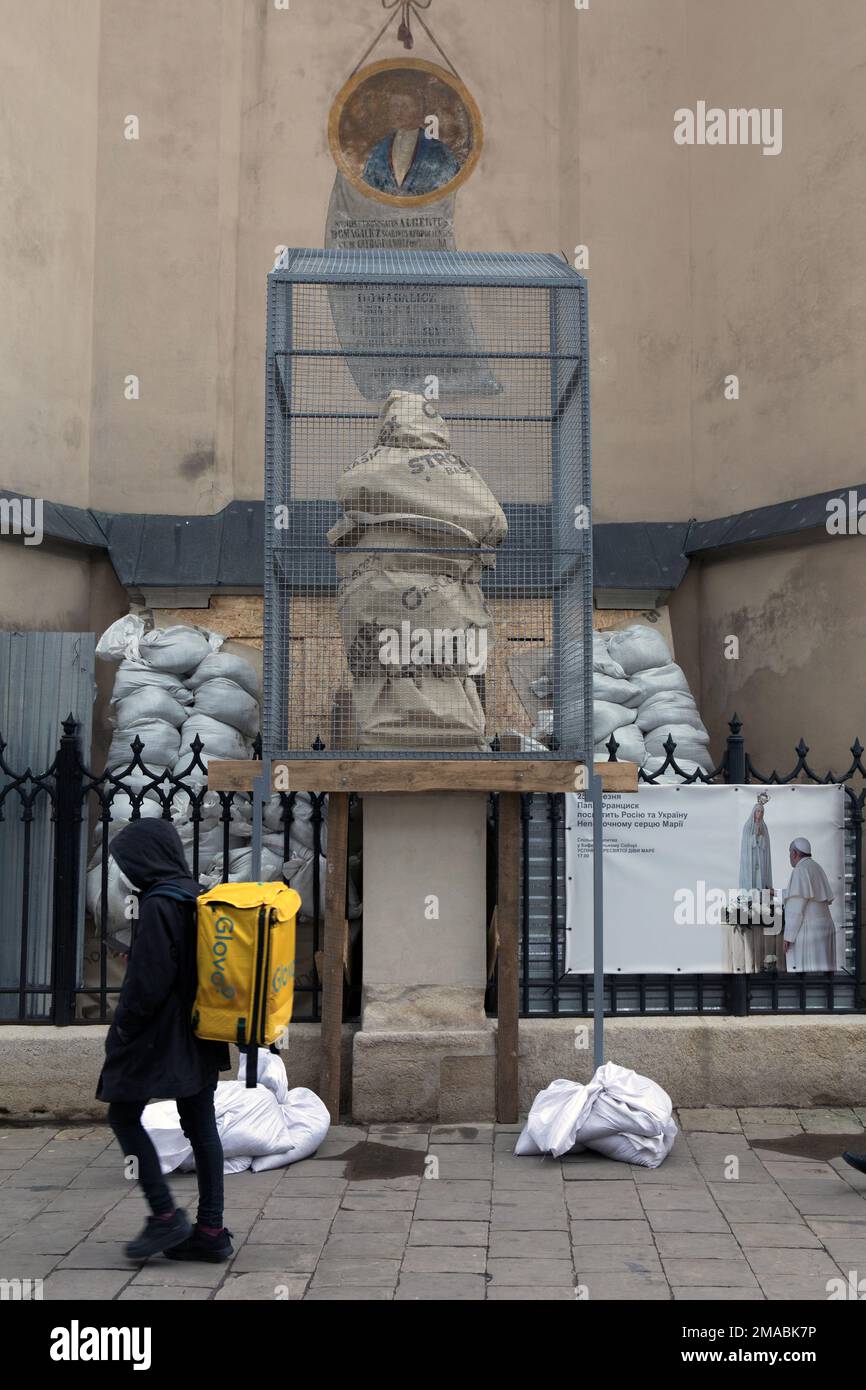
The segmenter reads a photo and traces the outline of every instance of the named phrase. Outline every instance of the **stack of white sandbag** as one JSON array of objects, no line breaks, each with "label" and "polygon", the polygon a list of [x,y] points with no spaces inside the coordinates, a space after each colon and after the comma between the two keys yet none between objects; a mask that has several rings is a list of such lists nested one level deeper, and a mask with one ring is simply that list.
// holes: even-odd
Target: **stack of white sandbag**
[{"label": "stack of white sandbag", "polygon": [[550,1154],[556,1157],[592,1150],[612,1159],[647,1168],[659,1168],[673,1146],[677,1133],[670,1096],[655,1082],[629,1069],[610,1062],[599,1066],[587,1086],[561,1077],[535,1097],[525,1126],[515,1144],[514,1153],[518,1156]]},{"label": "stack of white sandbag", "polygon": [[[142,617],[132,614],[113,623],[95,648],[99,657],[120,662],[111,701],[115,728],[106,764],[111,771],[121,770],[132,761],[131,744],[137,734],[144,746],[142,761],[156,775],[166,769],[196,785],[204,785],[209,759],[250,758],[260,719],[260,683],[255,667],[238,655],[220,651],[225,638],[204,628],[181,625],[148,629]],[[197,735],[204,746],[200,758],[205,768],[192,767],[192,745]],[[139,784],[149,779],[138,771],[130,780]]]},{"label": "stack of white sandbag", "polygon": [[194,703],[180,730],[180,748],[174,767],[174,774],[194,783],[204,783],[208,774],[197,766],[187,772],[192,759],[192,745],[197,735],[205,747],[199,756],[206,769],[211,759],[241,759],[251,757],[254,739],[259,730],[261,690],[258,674],[250,663],[238,655],[212,650],[204,655],[185,679],[185,685],[192,694]]},{"label": "stack of white sandbag", "polygon": [[[132,762],[131,745],[137,736],[143,744],[142,761],[150,773],[158,775],[176,764],[181,747],[183,726],[187,722],[194,696],[183,678],[193,672],[210,652],[217,650],[225,639],[204,629],[181,626],[148,629],[143,617],[131,614],[112,623],[96,645],[97,656],[120,662],[111,701],[114,732],[108,752],[107,768],[118,773]],[[125,779],[136,788],[150,779],[138,767]]]},{"label": "stack of white sandbag", "polygon": [[[191,872],[206,889],[224,881],[249,881],[252,876],[252,808],[250,798],[236,793],[230,807],[227,867],[224,863],[225,831],[222,801],[217,793],[204,791],[210,759],[250,758],[260,722],[261,685],[257,670],[243,656],[221,650],[225,638],[202,628],[179,626],[148,629],[142,618],[131,614],[113,624],[98,642],[97,655],[120,662],[111,699],[115,729],[107,762],[108,769],[121,774],[132,760],[131,742],[137,734],[145,746],[141,757],[152,776],[137,771],[122,779],[133,792],[141,791],[149,780],[157,780],[166,768],[200,796],[197,833],[189,793],[176,789],[171,795],[171,813]],[[293,801],[287,856],[281,796],[273,795],[265,806],[260,881],[274,881],[282,877],[302,895],[301,917],[312,915],[315,900],[313,804],[308,793],[297,793]],[[129,938],[128,891],[113,861],[109,860],[106,898],[109,932],[123,942]],[[93,835],[96,851],[87,869],[87,904],[95,921],[102,920],[102,821]],[[117,791],[112,798],[108,840],[132,819],[133,805],[130,796]],[[324,900],[327,836],[327,804],[323,803],[319,863],[320,906]],[[158,791],[150,789],[139,806],[141,817],[164,814]],[[350,881],[348,917],[360,916],[360,900]],[[204,746],[194,767],[192,746],[197,734]],[[172,791],[168,783],[160,784],[164,797]],[[198,836],[198,865],[195,861],[196,832]]]},{"label": "stack of white sandbag", "polygon": [[[666,759],[664,745],[669,735],[676,744],[674,759],[684,773],[690,774],[699,769],[709,772],[713,766],[709,750],[709,735],[703,723],[683,671],[675,662],[660,630],[640,623],[607,634],[593,633],[593,677],[595,758],[602,759],[609,755],[606,745],[612,733],[618,745],[617,759],[637,762],[648,773],[658,771]],[[662,780],[679,781],[679,776],[669,768]]]},{"label": "stack of white sandbag", "polygon": [[[289,1089],[284,1064],[280,1056],[262,1048],[257,1055],[257,1086],[246,1087],[246,1057],[241,1054],[237,1081],[218,1083],[213,1103],[224,1159],[224,1173],[237,1172],[251,1168],[256,1172],[289,1165],[315,1154],[331,1126],[328,1109],[315,1093],[304,1087]],[[191,1144],[183,1132],[175,1101],[161,1101],[147,1105],[141,1119],[156,1149],[162,1172],[189,1171],[196,1167]]]},{"label": "stack of white sandbag", "polygon": [[[206,770],[210,758],[249,758],[259,726],[260,682],[255,668],[242,657],[221,651],[225,638],[207,629],[182,625],[150,628],[141,616],[131,614],[110,625],[95,649],[101,658],[119,663],[111,699],[114,731],[105,765],[135,794],[168,770],[201,793],[208,774],[197,765],[192,769],[192,743],[197,733],[205,747],[199,756]],[[160,791],[171,798],[172,819],[180,836],[191,874],[194,870],[194,842],[198,832],[198,875],[208,885],[221,881],[225,835],[222,804],[217,793],[205,792],[200,803],[197,833],[188,793],[163,782]],[[250,860],[251,814],[248,798],[236,795],[231,806],[228,846],[239,871],[232,877],[247,878],[245,854]],[[127,900],[129,892],[112,860],[108,860],[106,893],[108,929],[120,941],[128,941],[130,925]],[[103,888],[102,850],[103,822],[99,821],[93,834],[96,850],[87,870],[87,906],[95,921],[101,921]],[[125,791],[112,794],[108,840],[131,821],[134,804]],[[140,817],[163,815],[163,804],[157,791],[150,789],[138,807]],[[133,757],[131,745],[137,735],[144,746],[141,756],[147,772],[137,769],[123,776]],[[282,845],[273,860],[271,877],[280,877]]]}]

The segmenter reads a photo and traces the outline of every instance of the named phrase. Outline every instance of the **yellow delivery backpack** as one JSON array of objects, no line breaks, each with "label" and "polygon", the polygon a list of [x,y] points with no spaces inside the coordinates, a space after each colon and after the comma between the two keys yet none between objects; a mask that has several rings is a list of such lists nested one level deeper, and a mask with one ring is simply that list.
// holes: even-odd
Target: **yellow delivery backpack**
[{"label": "yellow delivery backpack", "polygon": [[290,1022],[293,1003],[296,918],[302,900],[297,892],[281,882],[259,883],[223,883],[214,887],[197,898],[197,992],[192,1016],[193,1030],[199,1038],[234,1043],[252,1054],[253,1067],[248,1066],[248,1085],[256,1085],[255,1048],[273,1044]]}]

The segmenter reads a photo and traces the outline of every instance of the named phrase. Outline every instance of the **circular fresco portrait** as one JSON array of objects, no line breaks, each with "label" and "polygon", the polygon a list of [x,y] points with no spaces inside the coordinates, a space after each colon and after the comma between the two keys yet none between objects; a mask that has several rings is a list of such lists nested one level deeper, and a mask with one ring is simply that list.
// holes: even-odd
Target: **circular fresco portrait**
[{"label": "circular fresco portrait", "polygon": [[475,102],[462,82],[444,68],[422,60],[393,58],[368,65],[350,78],[334,101],[329,120],[329,144],[338,168],[356,189],[377,201],[402,206],[421,206],[454,192],[472,171],[480,155],[483,137],[481,115]]}]

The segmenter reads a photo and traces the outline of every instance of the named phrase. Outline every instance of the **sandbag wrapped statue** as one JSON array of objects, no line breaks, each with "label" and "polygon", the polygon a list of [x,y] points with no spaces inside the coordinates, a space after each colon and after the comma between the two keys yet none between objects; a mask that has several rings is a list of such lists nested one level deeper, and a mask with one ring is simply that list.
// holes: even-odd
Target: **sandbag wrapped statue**
[{"label": "sandbag wrapped statue", "polygon": [[451,449],[448,428],[435,406],[419,394],[393,389],[384,403],[376,445],[345,468],[337,494],[344,514],[327,536],[336,553],[341,631],[350,668],[358,750],[423,750],[486,751],[484,714],[476,682],[486,671],[493,640],[493,621],[480,584],[483,567],[495,565],[495,552],[507,533],[506,516],[480,474]]}]

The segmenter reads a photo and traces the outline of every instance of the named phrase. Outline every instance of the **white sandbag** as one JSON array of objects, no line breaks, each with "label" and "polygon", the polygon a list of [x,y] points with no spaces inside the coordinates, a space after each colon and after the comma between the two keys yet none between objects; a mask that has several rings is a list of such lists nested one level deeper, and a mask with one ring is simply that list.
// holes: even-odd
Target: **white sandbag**
[{"label": "white sandbag", "polygon": [[670,662],[665,665],[637,671],[630,677],[630,683],[639,696],[636,703],[640,704],[651,697],[663,691],[680,691],[689,692],[689,686],[682,668],[674,662]]},{"label": "white sandbag", "polygon": [[161,772],[175,763],[181,743],[180,731],[172,724],[161,719],[151,721],[141,720],[115,731],[110,744],[105,765],[112,770],[122,769],[132,762],[133,756],[131,745],[137,736],[144,746],[140,756],[145,767]]},{"label": "white sandbag", "polygon": [[615,679],[623,679],[626,673],[618,661],[614,660],[610,655],[606,638],[601,633],[593,631],[593,671]]},{"label": "white sandbag", "polygon": [[[223,1168],[223,1174],[227,1175],[247,1171],[252,1167],[253,1159],[248,1155],[228,1158],[224,1157]],[[194,1172],[196,1167],[195,1159],[190,1146],[188,1153],[178,1166],[176,1171],[185,1172]]]},{"label": "white sandbag", "polygon": [[225,639],[205,629],[182,625],[175,625],[163,628],[154,628],[139,639],[139,656],[154,670],[183,675],[191,673],[206,657],[210,652],[217,650]]},{"label": "white sandbag", "polygon": [[[123,792],[116,792],[109,805],[110,817],[108,828],[108,837],[109,843],[116,833],[132,821],[134,808],[132,797]],[[150,796],[145,796],[138,805],[139,819],[162,817],[163,811],[161,803]],[[101,818],[94,824],[93,843],[97,846],[101,845],[103,832],[103,822]]]},{"label": "white sandbag", "polygon": [[[298,917],[309,919],[315,915],[315,867],[316,857],[312,851],[303,846],[295,846],[290,858],[282,864],[282,877],[299,895],[301,899]],[[327,864],[324,855],[318,857],[319,871],[319,913],[323,911]],[[351,881],[347,884],[351,890]]]},{"label": "white sandbag", "polygon": [[[207,785],[208,778],[207,769],[211,760],[220,761],[224,755],[218,754],[200,753],[196,765],[191,767],[193,753],[188,749],[183,752],[172,768],[172,774],[197,794]],[[244,751],[240,756],[247,758],[251,757],[251,750],[249,741],[243,740]],[[203,770],[198,764],[203,763]]]},{"label": "white sandbag", "polygon": [[226,759],[241,759],[249,756],[250,744],[238,730],[220,720],[212,718],[206,714],[194,712],[185,721],[181,730],[177,760],[181,760],[185,753],[189,758],[191,746],[197,735],[203,744],[203,752],[211,757]]},{"label": "white sandbag", "polygon": [[622,667],[626,675],[630,676],[636,672],[669,664],[671,660],[671,655],[666,642],[659,629],[641,624],[633,624],[626,628],[610,633],[608,639],[608,652],[610,657]]},{"label": "white sandbag", "polygon": [[193,693],[206,682],[216,678],[222,678],[230,680],[241,686],[256,702],[261,700],[261,682],[257,672],[250,662],[235,654],[222,651],[210,652],[186,679],[185,684]]},{"label": "white sandbag", "polygon": [[[142,1122],[156,1150],[162,1173],[166,1174],[185,1167],[192,1158],[192,1148],[181,1128],[176,1102],[171,1100],[148,1103],[142,1114]],[[221,1082],[217,1087],[218,1096]]]},{"label": "white sandbag", "polygon": [[672,1116],[672,1102],[666,1092],[654,1082],[630,1070],[609,1062],[598,1068],[588,1085],[559,1078],[536,1097],[514,1151],[516,1155],[549,1153],[557,1157],[590,1149],[617,1160],[651,1168],[658,1168],[672,1148],[677,1132]]},{"label": "white sandbag", "polygon": [[[275,881],[281,878],[282,868],[282,844],[274,845],[274,837],[264,836],[261,857],[261,869],[256,881],[263,882]],[[252,845],[245,845],[240,847],[230,850],[228,860],[229,873],[228,882],[247,882],[252,880]],[[200,872],[199,881],[209,888],[225,880],[223,874],[223,861],[221,851],[216,860],[212,862],[206,871]]]},{"label": "white sandbag", "polygon": [[[312,851],[314,847],[315,828],[313,818],[314,809],[311,794],[307,792],[297,792],[289,809],[290,845],[304,847]],[[284,831],[283,807],[280,794],[273,794],[265,804],[263,810],[263,824],[268,831],[281,835]],[[319,847],[322,853],[327,853],[327,797],[322,804],[319,831]]]},{"label": "white sandbag", "polygon": [[674,724],[655,729],[644,735],[648,755],[664,757],[666,752],[664,745],[670,735],[676,745],[675,758],[678,754],[699,761],[702,755],[706,756],[708,751],[709,735],[688,724]]},{"label": "white sandbag", "polygon": [[[282,865],[282,875],[285,881],[298,892],[301,898],[299,917],[309,919],[315,916],[315,856],[312,850],[302,845],[292,843],[291,856]],[[350,875],[347,880],[347,904],[346,915],[349,920],[355,920],[361,916],[361,905],[354,882]],[[319,855],[319,912],[323,912],[327,863],[324,855]]]},{"label": "white sandbag", "polygon": [[[199,874],[214,871],[220,872],[223,851],[224,831],[222,824],[203,823],[199,827]],[[194,824],[191,820],[175,823],[191,874],[193,873],[194,844],[195,835]],[[238,847],[237,839],[229,834],[229,850]]]},{"label": "white sandbag", "polygon": [[503,729],[503,737],[510,739],[516,739],[518,743],[519,751],[524,753],[545,752],[549,751],[547,745],[534,738],[522,734],[517,730],[513,728]]},{"label": "white sandbag", "polygon": [[[284,1064],[280,1056],[265,1049],[258,1049],[257,1087],[247,1088],[245,1081],[245,1057],[241,1055],[238,1080],[217,1084],[214,1100],[215,1115],[224,1155],[224,1172],[236,1172],[251,1167],[258,1171],[298,1161],[315,1152],[328,1132],[330,1116],[322,1101],[308,1088],[288,1088]],[[179,1169],[189,1171],[195,1167],[191,1146],[182,1132],[176,1102],[163,1100],[144,1107],[142,1122],[156,1148],[163,1174]]]},{"label": "white sandbag", "polygon": [[[633,724],[618,727],[611,732],[618,745],[616,756],[617,760],[632,762],[642,765],[646,757],[646,748],[644,738],[637,726]],[[610,755],[605,742],[595,744],[595,755]]]},{"label": "white sandbag", "polygon": [[230,1157],[245,1155],[255,1157],[284,1151],[287,1146],[286,1126],[283,1111],[274,1093],[260,1085],[248,1090],[243,1082],[222,1083],[230,1093],[221,1097],[222,1103],[218,1124],[224,1155]]},{"label": "white sandbag", "polygon": [[[115,949],[130,946],[136,901],[128,882],[123,876],[116,862],[109,856],[107,868],[106,914],[105,931],[115,942]],[[92,859],[86,875],[86,902],[87,910],[99,928],[102,924],[102,856],[100,851]]]},{"label": "white sandbag", "polygon": [[552,698],[553,694],[553,683],[550,674],[544,674],[536,679],[529,682],[529,688],[533,695],[540,700],[549,702]]},{"label": "white sandbag", "polygon": [[[286,1145],[287,1133],[283,1111],[272,1092],[260,1085],[249,1090],[240,1081],[218,1083],[215,1095],[215,1112],[224,1158],[224,1173],[242,1171],[252,1167],[256,1157],[282,1152],[276,1145]],[[195,1160],[191,1148],[178,1165],[180,1171],[195,1171]],[[142,1121],[148,1130],[162,1162],[162,1158],[156,1138],[145,1119],[147,1106]]]},{"label": "white sandbag", "polygon": [[154,687],[141,686],[113,704],[114,720],[118,729],[123,730],[128,727],[157,720],[163,720],[179,729],[190,711],[165,690]]},{"label": "white sandbag", "polygon": [[117,661],[125,659],[137,659],[139,655],[139,644],[147,627],[141,618],[133,614],[129,614],[118,619],[107,628],[95,646],[95,654],[102,659]]},{"label": "white sandbag", "polygon": [[596,744],[604,741],[608,738],[615,728],[629,725],[637,719],[637,711],[621,705],[599,700],[593,700],[593,737]]},{"label": "white sandbag", "polygon": [[236,1173],[249,1170],[252,1166],[254,1161],[249,1155],[225,1159],[223,1169],[224,1175]]},{"label": "white sandbag", "polygon": [[644,697],[631,681],[611,677],[594,670],[592,687],[594,700],[600,700],[611,703],[632,707],[638,706]]},{"label": "white sandbag", "polygon": [[699,771],[709,772],[713,771],[712,762],[708,754],[700,761],[696,761],[686,758],[681,758],[675,754],[673,759],[682,771],[682,775],[675,772],[669,765],[663,774],[658,775],[666,760],[665,756],[648,756],[643,764],[643,770],[647,777],[652,777],[655,773],[655,779],[651,785],[669,784],[674,785],[679,785],[688,777]]},{"label": "white sandbag", "polygon": [[260,728],[260,710],[258,702],[234,680],[222,677],[215,677],[202,683],[196,688],[194,711],[196,715],[204,715],[229,726],[249,738],[254,738]]},{"label": "white sandbag", "polygon": [[139,660],[123,660],[118,667],[111,697],[111,703],[116,704],[141,689],[155,689],[164,691],[182,706],[192,705],[193,693],[173,674],[154,670]]},{"label": "white sandbag", "polygon": [[277,1154],[255,1157],[252,1163],[252,1171],[258,1172],[295,1163],[310,1156],[316,1152],[327,1135],[330,1125],[330,1115],[322,1100],[310,1089],[298,1086],[289,1091],[286,1101],[282,1107],[290,1142],[285,1151]]},{"label": "white sandbag", "polygon": [[637,724],[645,735],[662,726],[669,727],[675,724],[690,726],[699,732],[706,732],[691,693],[687,691],[663,691],[650,697],[642,703],[637,712]]},{"label": "white sandbag", "polygon": [[673,730],[658,730],[645,737],[648,758],[662,760],[667,756],[663,745],[670,733],[676,745],[673,757],[675,763],[686,770],[697,764],[704,772],[712,772],[713,764],[709,749],[705,744],[694,739],[695,731],[686,726],[678,728],[676,725]]},{"label": "white sandbag", "polygon": [[[259,1048],[256,1055],[257,1063],[256,1079],[258,1084],[263,1086],[272,1092],[280,1105],[286,1105],[289,1095],[289,1088],[285,1065],[280,1055],[264,1048]],[[242,1083],[246,1082],[247,1073],[246,1069],[247,1057],[245,1053],[239,1053],[237,1080]]]},{"label": "white sandbag", "polygon": [[549,747],[549,742],[553,733],[553,721],[554,713],[553,709],[543,708],[538,711],[537,719],[532,731],[532,739],[541,743],[545,748]]}]

